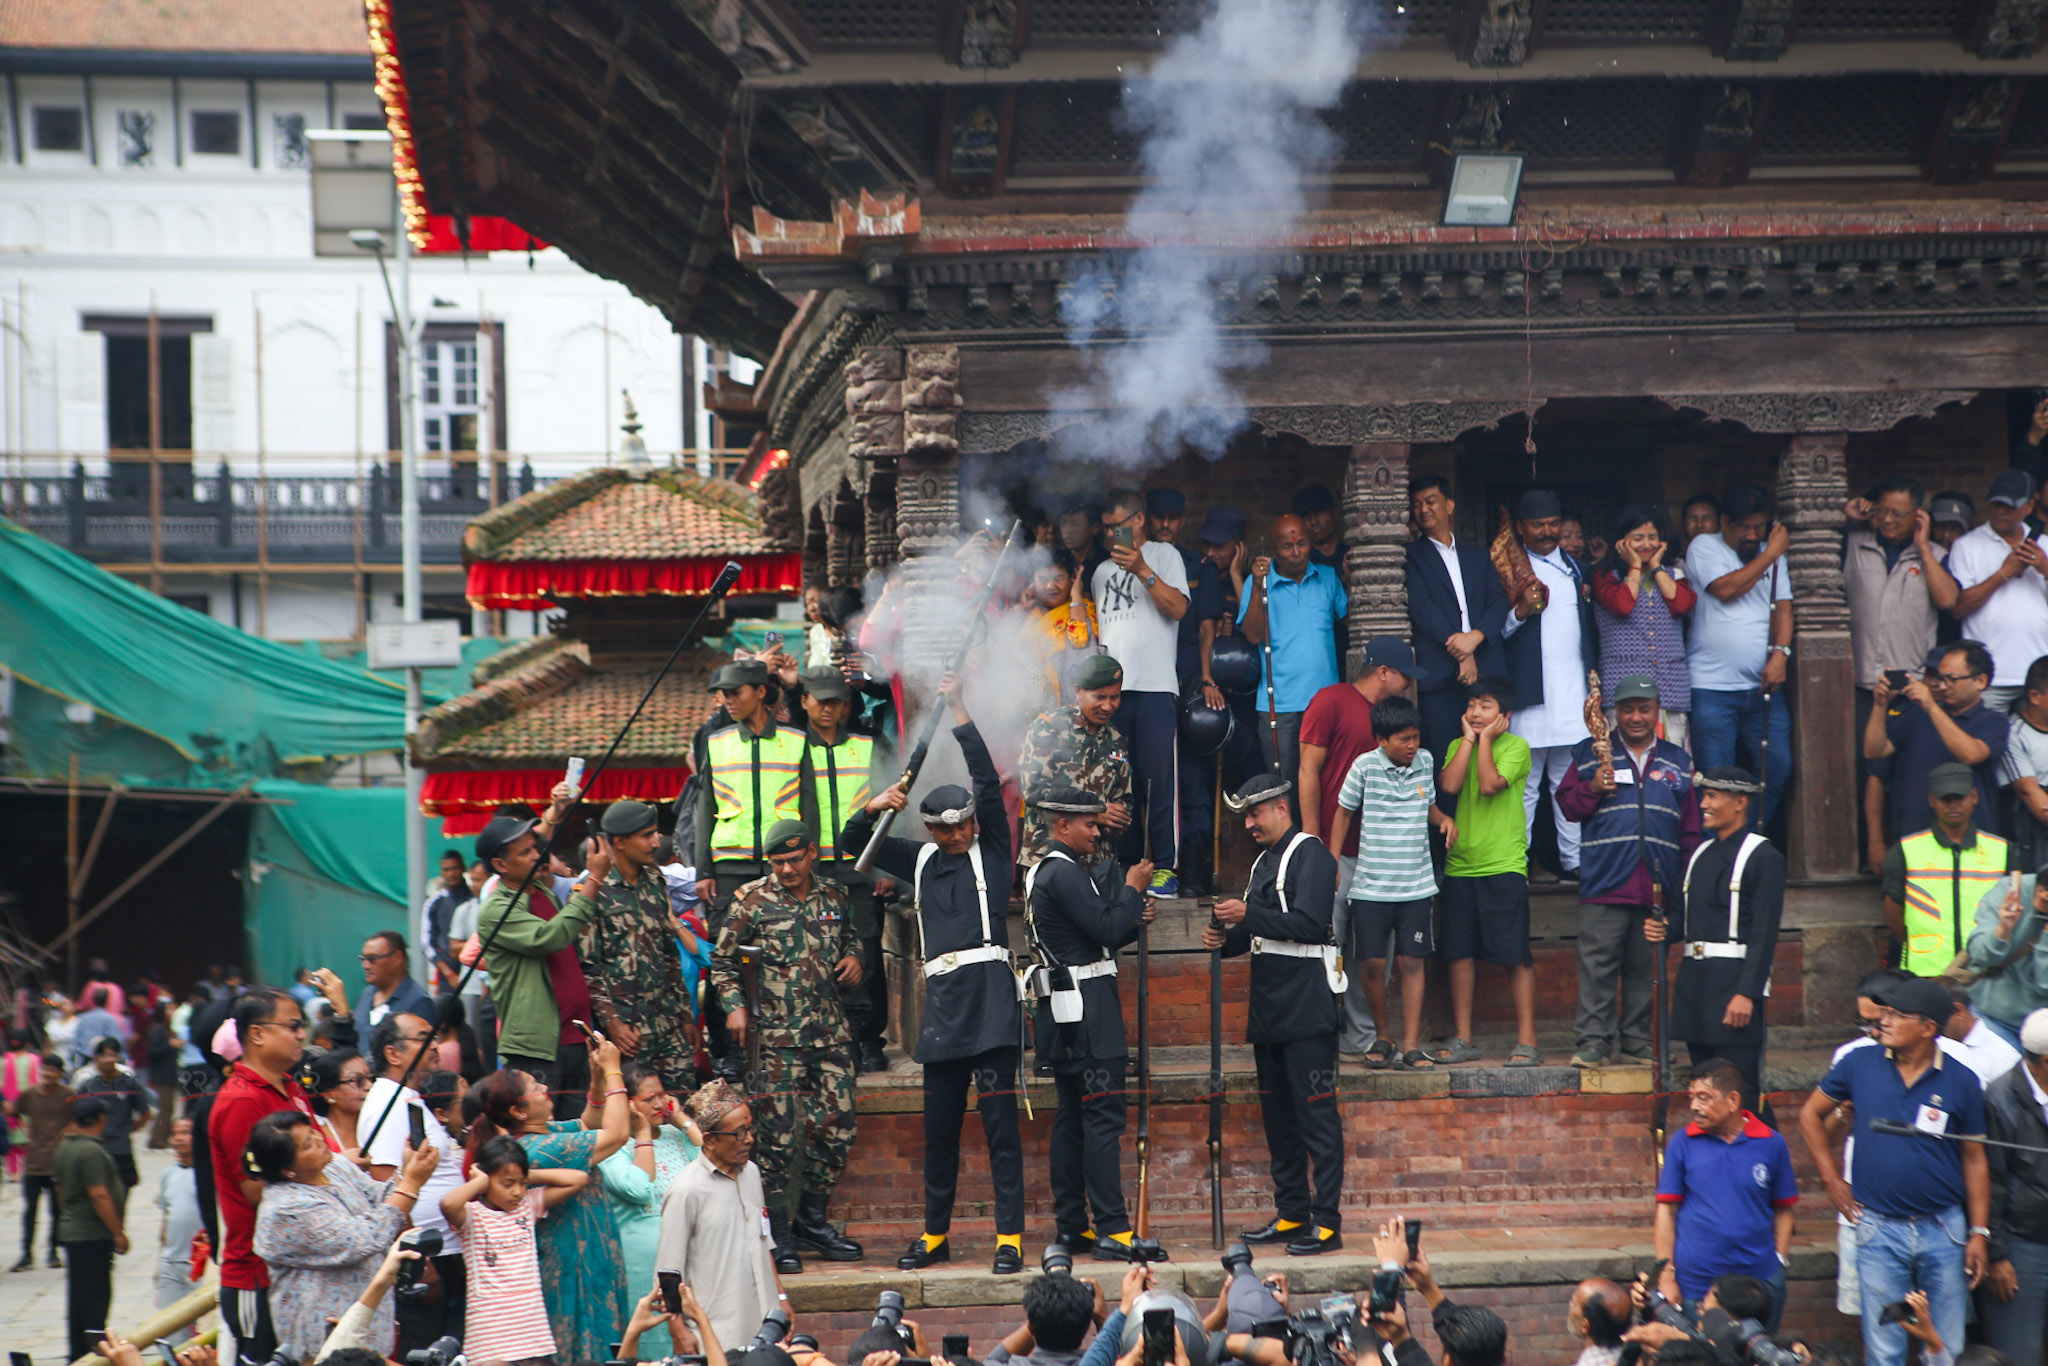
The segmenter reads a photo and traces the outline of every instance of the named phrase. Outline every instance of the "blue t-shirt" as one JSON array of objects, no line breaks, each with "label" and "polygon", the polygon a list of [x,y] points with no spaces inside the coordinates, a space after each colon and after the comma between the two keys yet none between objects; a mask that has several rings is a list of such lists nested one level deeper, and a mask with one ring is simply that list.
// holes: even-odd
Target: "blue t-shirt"
[{"label": "blue t-shirt", "polygon": [[[1336,573],[1327,566],[1311,562],[1298,582],[1276,571],[1269,576],[1268,635],[1271,642],[1275,711],[1303,712],[1320,689],[1338,683],[1340,676],[1335,623],[1348,615],[1348,595]],[[1236,618],[1241,624],[1257,590],[1249,576]],[[1262,707],[1265,700],[1264,654],[1261,650],[1262,671],[1257,698]]]},{"label": "blue t-shirt", "polygon": [[[1921,707],[1907,700],[1900,715],[1886,721],[1886,733],[1894,748],[1891,777],[1887,785],[1892,827],[1897,839],[1931,828],[1933,812],[1928,799],[1928,776],[1934,767],[1956,761],[1932,721]],[[2011,716],[1985,706],[1981,700],[1966,711],[1949,717],[1964,733],[1988,745],[1990,757],[1971,767],[1979,799],[1971,820],[1978,830],[2001,835],[1999,784],[2011,737]]]},{"label": "blue t-shirt", "polygon": [[1775,1211],[1797,1203],[1798,1190],[1788,1147],[1780,1134],[1746,1112],[1745,1127],[1733,1141],[1726,1141],[1694,1124],[1670,1136],[1657,1194],[1658,1202],[1676,1204],[1675,1272],[1686,1301],[1700,1300],[1718,1276],[1743,1273],[1767,1280],[1778,1269],[1774,1228]]},{"label": "blue t-shirt", "polygon": [[1944,1133],[1983,1134],[1985,1115],[1981,1083],[1969,1067],[1937,1050],[1933,1062],[1911,1088],[1906,1087],[1887,1048],[1878,1046],[1854,1049],[1842,1056],[1822,1079],[1818,1088],[1831,1098],[1854,1105],[1855,1161],[1852,1188],[1858,1202],[1879,1214],[1902,1218],[1936,1214],[1960,1207],[1965,1200],[1959,1144],[1931,1136],[1895,1136],[1874,1131],[1870,1124],[1879,1119],[1936,1126]]}]

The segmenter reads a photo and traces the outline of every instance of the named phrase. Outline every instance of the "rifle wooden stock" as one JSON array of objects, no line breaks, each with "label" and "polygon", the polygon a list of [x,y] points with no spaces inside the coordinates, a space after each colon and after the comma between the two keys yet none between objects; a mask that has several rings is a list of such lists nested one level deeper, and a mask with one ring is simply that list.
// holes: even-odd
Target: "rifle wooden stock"
[{"label": "rifle wooden stock", "polygon": [[747,1090],[751,1098],[765,1089],[766,1079],[762,1072],[761,1055],[760,968],[759,959],[761,948],[755,945],[739,945],[733,950],[738,958],[748,1019],[745,1045],[749,1070]]}]

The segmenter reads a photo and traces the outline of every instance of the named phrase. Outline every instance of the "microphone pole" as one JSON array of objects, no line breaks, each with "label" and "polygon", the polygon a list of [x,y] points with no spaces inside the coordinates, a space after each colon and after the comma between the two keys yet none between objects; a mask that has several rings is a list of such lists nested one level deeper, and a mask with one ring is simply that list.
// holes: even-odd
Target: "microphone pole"
[{"label": "microphone pole", "polygon": [[1939,1141],[1961,1142],[1966,1141],[2013,1150],[2038,1154],[2048,1154],[2048,1146],[2027,1144],[1991,1138],[1982,1133],[1961,1134],[1957,1133],[1931,1133],[1901,1121],[1879,1118],[1871,1121],[1871,1132],[1891,1136],[1924,1138]]},{"label": "microphone pole", "polygon": [[[743,570],[737,561],[727,561],[711,588],[698,612],[680,636],[670,654],[631,713],[612,738],[606,750],[586,776],[582,790],[589,792],[684,650],[695,639],[713,607],[729,593]],[[460,1001],[462,991],[486,958],[501,929],[520,900],[527,895],[536,875],[547,863],[563,828],[557,825],[545,847],[483,939],[478,955],[464,970],[453,991],[438,1010],[433,1029],[421,1043],[400,1080],[400,1086],[409,1085],[441,1030],[447,1025]],[[388,1117],[399,1106],[387,1105],[360,1141],[360,1148],[366,1151]],[[367,1046],[367,1033],[361,1041]]]}]

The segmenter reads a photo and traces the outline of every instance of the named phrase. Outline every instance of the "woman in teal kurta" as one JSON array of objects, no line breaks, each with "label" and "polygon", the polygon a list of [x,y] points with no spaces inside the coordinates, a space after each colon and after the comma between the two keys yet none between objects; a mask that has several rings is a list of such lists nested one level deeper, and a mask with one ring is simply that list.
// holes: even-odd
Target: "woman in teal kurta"
[{"label": "woman in teal kurta", "polygon": [[[611,1345],[620,1339],[637,1295],[629,1294],[618,1227],[598,1180],[557,1206],[535,1228],[542,1291],[557,1346],[555,1361],[608,1361]],[[625,1146],[631,1129],[618,1047],[594,1033],[589,1049],[593,1082],[589,1103],[579,1121],[554,1122],[547,1088],[522,1071],[501,1071],[488,1076],[467,1094],[465,1108],[477,1112],[468,1137],[472,1152],[496,1132],[510,1133],[523,1145],[534,1167],[582,1170],[598,1175],[603,1162]]]},{"label": "woman in teal kurta", "polygon": [[[631,1112],[631,1144],[604,1160],[600,1169],[605,1196],[616,1223],[623,1251],[628,1295],[636,1299],[655,1286],[655,1259],[664,1199],[671,1184],[698,1155],[701,1148],[692,1125],[665,1089],[658,1075],[630,1061],[623,1069]],[[673,1351],[666,1325],[658,1325],[641,1336],[639,1355],[644,1359],[657,1359]]]}]

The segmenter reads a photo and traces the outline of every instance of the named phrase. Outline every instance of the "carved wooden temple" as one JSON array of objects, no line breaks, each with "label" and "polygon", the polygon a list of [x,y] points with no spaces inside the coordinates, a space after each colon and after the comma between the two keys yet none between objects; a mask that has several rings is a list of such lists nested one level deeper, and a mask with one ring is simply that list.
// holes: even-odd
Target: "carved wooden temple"
[{"label": "carved wooden temple", "polygon": [[[2048,371],[2048,58],[2041,50],[2048,0],[1360,0],[1368,38],[1355,78],[1326,118],[1341,148],[1313,213],[1267,240],[1194,244],[1212,256],[1216,314],[1229,334],[1265,345],[1265,361],[1234,376],[1247,424],[1222,461],[1183,460],[1149,476],[1187,489],[1191,510],[1226,501],[1268,518],[1305,482],[1343,489],[1354,639],[1407,628],[1400,570],[1410,476],[1452,474],[1470,535],[1518,490],[1540,479],[1597,522],[1636,497],[1668,503],[1742,479],[1775,483],[1795,537],[1797,750],[1791,858],[1803,879],[1852,874],[1857,862],[1846,610],[1839,573],[1839,507],[1849,492],[1898,471],[1980,496]],[[750,400],[790,464],[785,515],[802,520],[807,577],[854,584],[866,569],[948,548],[960,533],[963,496],[1052,461],[1053,394],[1083,376],[1091,354],[1069,345],[1062,314],[1075,292],[1115,290],[1122,261],[1146,243],[1125,228],[1138,149],[1118,118],[1119,73],[1200,20],[1205,5],[1174,0],[592,0],[574,7],[462,0],[393,0],[392,15],[426,207],[508,217],[664,308],[676,324],[769,362]],[[1518,151],[1527,162],[1513,227],[1445,227],[1440,218],[1452,155]]]}]

